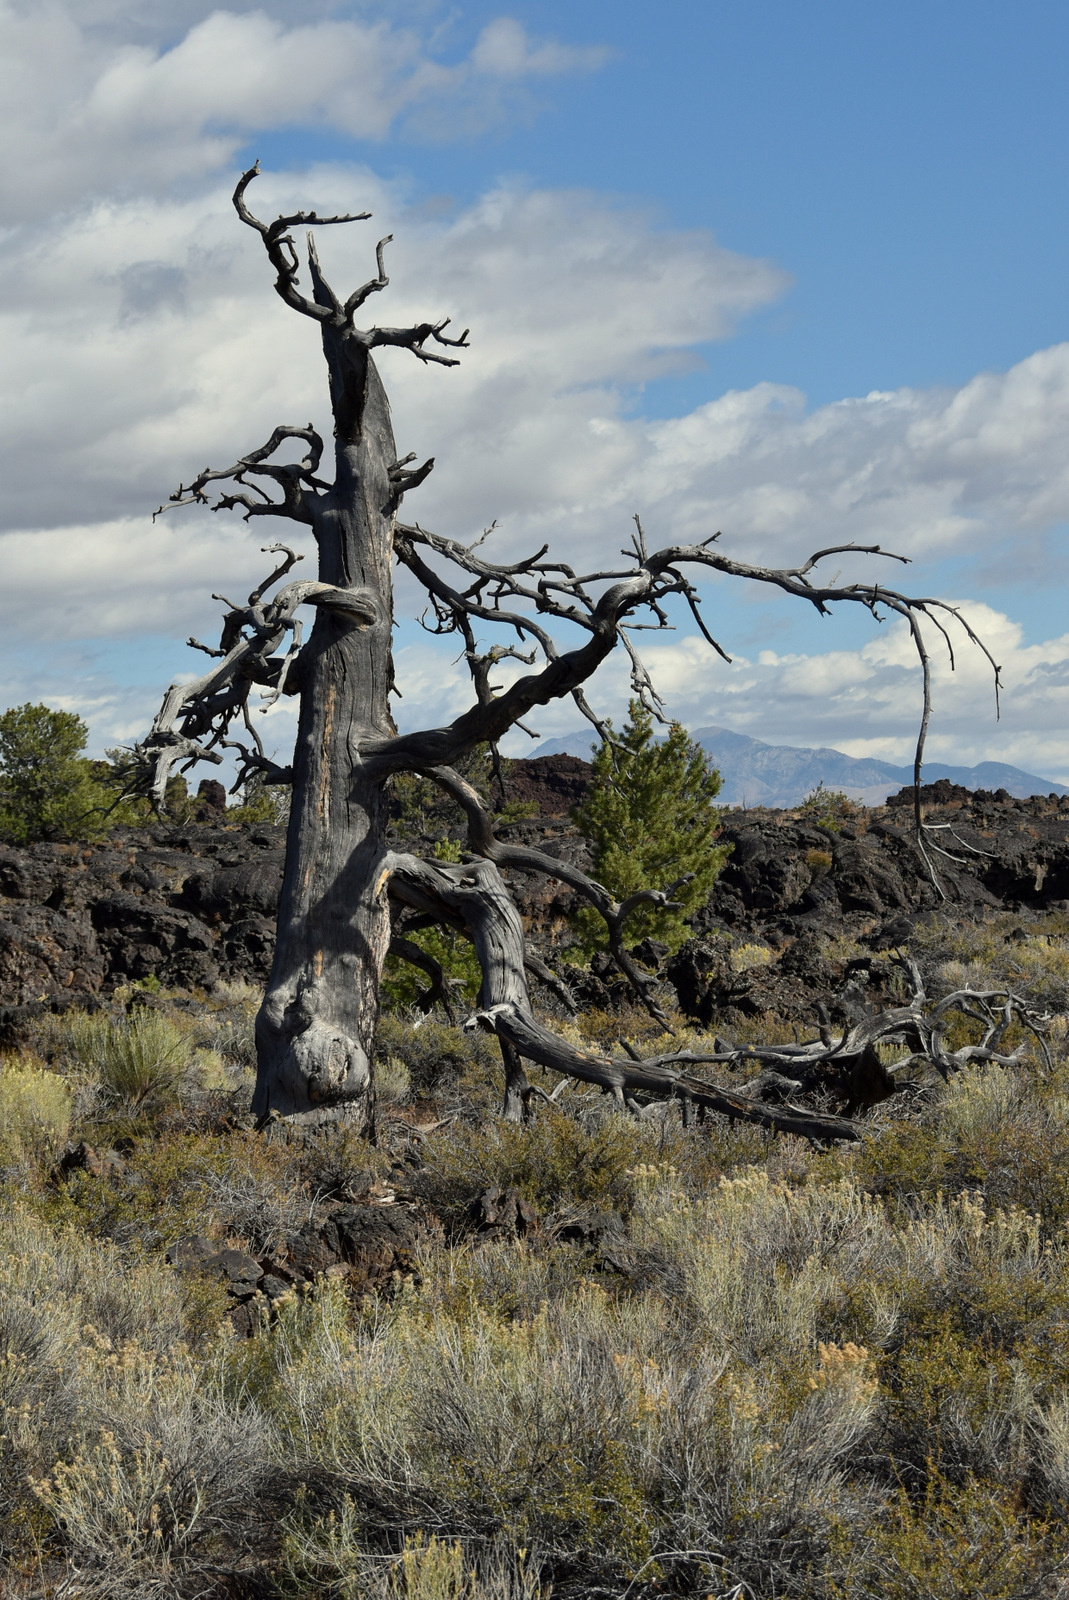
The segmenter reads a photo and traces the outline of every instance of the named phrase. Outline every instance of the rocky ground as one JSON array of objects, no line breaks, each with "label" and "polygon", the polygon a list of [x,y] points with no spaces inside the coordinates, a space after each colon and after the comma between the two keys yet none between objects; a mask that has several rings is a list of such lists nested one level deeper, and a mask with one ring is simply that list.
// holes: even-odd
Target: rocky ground
[{"label": "rocky ground", "polygon": [[[941,860],[942,900],[927,878],[910,832],[911,812],[902,804],[835,815],[814,807],[793,811],[726,811],[721,835],[733,852],[708,904],[695,921],[695,938],[667,964],[656,942],[647,941],[641,956],[674,988],[684,1012],[706,1023],[715,1012],[743,1017],[773,1011],[790,1018],[812,1017],[815,996],[834,1000],[850,989],[864,991],[870,977],[864,957],[907,942],[917,926],[933,920],[973,922],[1009,911],[1023,924],[1069,910],[1069,798],[1014,800],[1007,795],[973,794],[944,785],[934,785],[926,809],[956,860]],[[41,844],[0,850],[0,1027],[9,1035],[40,1010],[84,1004],[124,983],[156,980],[167,988],[211,990],[218,982],[266,980],[273,947],[273,926],[284,866],[284,830],[268,825],[233,827],[211,821],[122,832],[92,845]],[[589,868],[588,846],[564,812],[581,796],[588,768],[573,757],[514,763],[515,797],[539,805],[543,815],[502,825],[502,834]],[[567,947],[572,893],[551,880],[513,873],[513,888],[534,946],[553,963]],[[572,981],[582,1005],[611,1004],[619,989],[607,967],[596,967],[591,977]],[[777,959],[741,966],[732,954],[741,945],[767,950]],[[828,941],[857,945],[846,962],[827,961]],[[408,847],[430,851],[435,837],[403,839]]]}]

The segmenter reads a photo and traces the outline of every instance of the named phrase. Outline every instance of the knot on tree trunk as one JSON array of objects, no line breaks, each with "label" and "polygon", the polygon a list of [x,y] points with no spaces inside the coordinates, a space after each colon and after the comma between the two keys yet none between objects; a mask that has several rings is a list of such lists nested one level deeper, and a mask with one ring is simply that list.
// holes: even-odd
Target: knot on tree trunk
[{"label": "knot on tree trunk", "polygon": [[270,1110],[303,1122],[363,1121],[371,1073],[369,1054],[360,1042],[329,1022],[314,1018],[306,1028],[292,1037],[280,1058],[271,1094],[271,1105],[263,1107],[261,1115]]}]

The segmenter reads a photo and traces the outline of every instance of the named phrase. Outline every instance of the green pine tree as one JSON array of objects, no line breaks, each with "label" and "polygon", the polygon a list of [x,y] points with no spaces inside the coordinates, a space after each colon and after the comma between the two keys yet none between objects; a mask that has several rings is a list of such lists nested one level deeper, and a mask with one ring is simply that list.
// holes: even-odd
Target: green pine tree
[{"label": "green pine tree", "polygon": [[0,713],[0,838],[13,843],[91,838],[117,822],[110,812],[119,790],[100,780],[95,770],[104,764],[91,762],[82,755],[88,736],[87,724],[73,712],[53,710],[43,704],[27,703]]},{"label": "green pine tree", "polygon": [[[709,768],[703,751],[681,724],[673,723],[662,743],[654,740],[652,715],[638,700],[630,702],[628,723],[616,738],[618,748],[605,740],[594,756],[592,785],[584,801],[573,812],[574,821],[593,846],[593,875],[619,902],[640,889],[664,890],[686,873],[694,876],[671,895],[681,906],[674,912],[642,904],[630,915],[624,931],[627,945],[649,936],[676,950],[690,935],[686,920],[706,903],[731,848],[714,844],[720,816],[713,803],[720,789],[720,774]],[[584,957],[608,947],[604,922],[591,906],[579,907],[572,924]]]}]

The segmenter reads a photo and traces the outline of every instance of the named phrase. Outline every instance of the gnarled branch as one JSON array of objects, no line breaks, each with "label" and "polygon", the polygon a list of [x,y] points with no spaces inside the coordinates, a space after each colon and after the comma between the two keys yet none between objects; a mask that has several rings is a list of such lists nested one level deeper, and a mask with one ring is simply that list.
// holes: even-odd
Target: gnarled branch
[{"label": "gnarled branch", "polygon": [[[370,591],[345,589],[311,580],[286,584],[271,601],[264,603],[264,592],[301,557],[281,546],[270,546],[270,551],[286,550],[286,560],[250,594],[246,607],[230,606],[224,618],[219,651],[209,651],[217,662],[193,682],[171,684],[147,740],[134,747],[133,759],[123,773],[128,793],[148,795],[157,810],[164,811],[168,780],[175,765],[192,766],[197,760],[222,761],[217,747],[233,746],[243,754],[239,785],[250,770],[278,770],[267,759],[248,715],[248,700],[254,685],[266,686],[268,706],[286,689],[289,672],[300,645],[300,625],[294,614],[305,603],[333,610],[358,625],[369,625],[378,619],[378,605]],[[232,721],[240,715],[258,747],[254,753],[227,737]],[[290,632],[294,642],[283,658],[275,655]]]},{"label": "gnarled branch", "polygon": [[304,315],[319,321],[328,320],[342,311],[340,307],[327,308],[309,300],[297,290],[299,265],[290,229],[300,226],[326,226],[370,219],[371,213],[365,213],[320,217],[313,211],[280,216],[270,225],[263,223],[250,211],[245,201],[245,193],[251,181],[260,174],[259,161],[240,178],[233,196],[233,203],[241,221],[260,234],[269,258],[276,271],[275,290],[287,304]]},{"label": "gnarled branch", "polygon": [[512,867],[557,878],[586,898],[605,920],[611,956],[649,1013],[664,1026],[667,1020],[652,995],[655,980],[640,969],[623,945],[624,928],[631,913],[641,905],[655,905],[667,910],[679,909],[670,896],[686,880],[677,880],[662,891],[646,890],[637,891],[620,904],[606,888],[573,865],[556,859],[535,848],[499,841],[494,833],[491,817],[474,788],[450,767],[429,768],[427,773],[464,811],[468,823],[469,843],[473,853],[502,867]]},{"label": "gnarled branch", "polygon": [[471,1022],[496,1034],[502,1044],[506,1075],[506,1115],[518,1120],[531,1095],[519,1063],[523,1058],[584,1082],[593,1083],[620,1098],[642,1092],[657,1098],[680,1099],[737,1119],[823,1141],[860,1138],[854,1123],[790,1104],[773,1106],[709,1084],[679,1070],[670,1057],[649,1062],[622,1061],[576,1048],[537,1022],[532,1012],[524,971],[524,939],[521,921],[495,863],[485,858],[458,866],[428,862],[411,855],[393,852],[387,859],[390,893],[404,904],[451,922],[462,919],[475,947],[483,975],[480,1004]]},{"label": "gnarled branch", "polygon": [[371,212],[320,217],[315,211],[282,215],[268,225],[251,213],[245,198],[248,186],[259,173],[259,162],[243,174],[234,190],[233,203],[241,221],[259,233],[276,274],[275,289],[285,303],[298,312],[330,327],[368,350],[388,346],[408,349],[422,361],[455,366],[458,360],[424,348],[429,340],[442,347],[468,348],[468,329],[457,340],[444,334],[450,318],[405,328],[356,329],[352,318],[370,296],[386,287],[389,281],[384,268],[384,248],[393,235],[381,239],[376,246],[377,275],[341,301],[321,271],[312,234],[308,236],[309,270],[314,291],[311,300],[298,290],[299,262],[291,229],[298,227],[331,226],[370,219]]},{"label": "gnarled branch", "polygon": [[[245,506],[246,520],[255,515],[286,516],[309,525],[313,519],[306,498],[307,491],[326,490],[330,486],[316,477],[323,450],[323,441],[310,423],[306,428],[278,426],[264,445],[225,469],[205,468],[188,486],[182,485],[153,514],[153,520],[171,507],[193,504],[210,505],[205,489],[208,484],[228,480],[246,486],[247,474],[264,476],[277,483],[284,494],[281,502],[272,500],[258,484],[247,485],[261,497],[256,501],[247,493],[221,495],[213,507],[214,511]],[[302,439],[310,446],[308,453],[299,463],[279,464],[268,461],[284,441],[292,438]]]},{"label": "gnarled branch", "polygon": [[[578,575],[567,563],[544,561],[545,547],[518,563],[496,564],[475,553],[482,540],[466,546],[416,526],[402,525],[397,529],[396,554],[430,594],[438,622],[432,632],[461,632],[475,680],[476,704],[445,727],[368,743],[365,754],[389,770],[450,766],[476,742],[494,743],[537,705],[569,695],[604,737],[605,726],[585,701],[583,685],[619,642],[629,652],[633,690],[654,715],[661,717],[660,700],[631,636],[633,613],[642,609],[652,612],[657,629],[668,625],[662,602],[674,593],[683,597],[711,646],[726,660],[728,655],[704,625],[694,584],[679,568],[695,566],[769,585],[810,603],[823,615],[837,604],[859,604],[880,621],[882,611],[897,614],[907,623],[922,672],[922,712],[915,752],[914,833],[930,882],[943,894],[932,853],[950,856],[923,818],[919,797],[920,777],[931,712],[931,659],[920,623],[931,621],[947,644],[953,669],[955,657],[945,621],[954,620],[991,665],[998,709],[1000,666],[959,608],[933,597],[913,596],[878,583],[818,584],[812,575],[819,562],[836,555],[868,555],[905,563],[909,559],[873,546],[850,543],[820,549],[797,567],[773,568],[736,561],[715,547],[719,532],[698,545],[672,546],[650,553],[638,518],[628,566]],[[471,619],[505,625],[540,650],[544,661],[539,671],[520,678],[503,691],[488,698],[479,680],[476,664],[483,658],[474,647]],[[579,625],[589,636],[578,648],[561,653],[535,613]],[[445,559],[473,580],[463,588],[445,578],[420,551]]]}]

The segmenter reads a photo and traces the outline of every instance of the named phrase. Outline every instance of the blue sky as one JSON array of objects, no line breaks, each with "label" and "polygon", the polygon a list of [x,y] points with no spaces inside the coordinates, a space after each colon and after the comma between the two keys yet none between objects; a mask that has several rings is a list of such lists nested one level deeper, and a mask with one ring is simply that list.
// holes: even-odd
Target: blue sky
[{"label": "blue sky", "polygon": [[[5,357],[0,395],[8,419],[0,546],[7,644],[0,645],[0,701],[42,697],[81,710],[98,746],[137,735],[171,675],[192,669],[180,640],[211,627],[210,591],[259,575],[248,535],[205,517],[153,532],[145,514],[192,468],[256,444],[260,430],[316,401],[315,353],[278,319],[265,275],[234,239],[225,198],[243,161],[260,155],[269,197],[369,199],[398,235],[392,276],[400,302],[453,312],[473,327],[473,353],[461,378],[388,367],[401,445],[437,454],[441,466],[409,510],[453,533],[501,519],[503,549],[545,536],[615,550],[635,509],[662,534],[722,526],[735,554],[765,560],[852,536],[906,549],[916,563],[906,583],[968,603],[1008,666],[1005,718],[995,726],[984,671],[970,662],[941,687],[932,754],[943,760],[1007,759],[1054,778],[1069,779],[1069,640],[1063,620],[1069,511],[1066,188],[1068,11],[1056,4],[634,3],[258,7],[106,0],[33,7],[0,4],[0,54],[15,66],[6,97]],[[693,726],[719,722],[763,738],[903,758],[911,738],[916,684],[896,638],[855,617],[826,622],[718,585],[708,601],[741,666],[726,680],[682,629],[650,651],[671,705]],[[400,634],[408,719],[429,721],[460,707],[464,689],[407,620]],[[580,433],[591,440],[591,484],[567,453]],[[358,270],[363,239],[335,247],[339,273]],[[613,710],[627,691],[610,669],[599,688]],[[544,735],[572,725],[566,710],[546,714]]]},{"label": "blue sky", "polygon": [[[531,32],[608,51],[602,68],[542,89],[522,120],[469,139],[428,144],[410,135],[372,146],[318,129],[288,129],[251,141],[245,152],[286,166],[325,157],[368,159],[424,199],[472,200],[502,176],[637,198],[674,226],[710,228],[730,248],[777,260],[795,279],[782,303],[754,318],[731,343],[705,352],[708,368],[648,390],[643,409],[664,416],[693,405],[720,389],[770,380],[800,386],[815,404],[875,389],[962,383],[983,367],[1004,367],[1069,332],[1069,245],[1065,201],[1069,156],[1069,11],[1059,3],[956,3],[875,5],[779,0],[638,5],[589,1],[581,6],[544,3],[509,7]],[[460,54],[501,10],[469,3],[446,32],[449,54]]]},{"label": "blue sky", "polygon": [[[1065,200],[1069,143],[1069,102],[1064,92],[1069,53],[1069,11],[1059,4],[899,3],[893,5],[749,0],[733,4],[535,6],[516,10],[529,26],[612,48],[601,71],[555,92],[553,113],[467,152],[463,169],[453,148],[411,165],[422,188],[473,194],[505,170],[526,174],[539,183],[585,186],[650,199],[675,225],[709,227],[731,248],[779,261],[796,279],[787,300],[716,353],[710,372],[652,402],[662,414],[708,397],[710,387],[746,386],[766,378],[803,387],[814,404],[877,388],[960,383],[985,366],[1002,367],[1066,335],[1069,252]],[[493,13],[471,7],[472,26]]]}]

